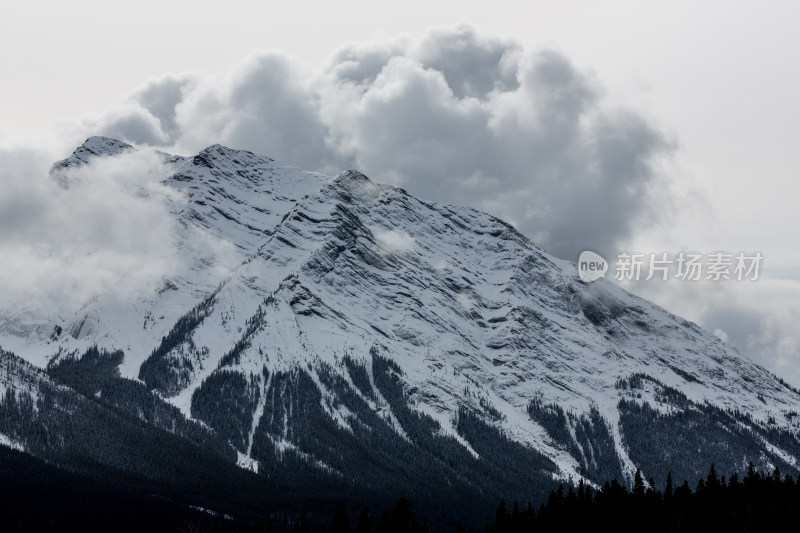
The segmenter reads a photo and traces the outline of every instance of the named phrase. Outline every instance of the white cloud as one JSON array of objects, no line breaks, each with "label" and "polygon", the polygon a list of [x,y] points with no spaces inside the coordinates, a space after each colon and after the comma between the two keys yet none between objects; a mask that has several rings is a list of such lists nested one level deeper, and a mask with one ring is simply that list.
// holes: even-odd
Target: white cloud
[{"label": "white cloud", "polygon": [[[599,75],[576,66],[565,55],[553,49],[527,50],[514,40],[502,39],[463,26],[433,30],[420,39],[396,38],[346,44],[333,53],[324,67],[307,71],[279,52],[257,53],[219,75],[172,74],[145,82],[123,104],[77,126],[81,138],[99,133],[188,155],[215,142],[271,156],[284,163],[334,174],[345,168],[358,168],[376,182],[397,184],[423,199],[474,206],[503,218],[555,254],[572,260],[585,248],[610,258],[635,236],[652,245],[651,235],[662,235],[678,209],[692,239],[720,220],[720,212],[698,223],[696,206],[706,201],[691,184],[670,182],[659,171],[662,161],[669,161],[677,145],[648,118],[609,101]],[[0,151],[0,222],[5,231],[0,238],[0,286],[5,302],[26,301],[32,295],[58,296],[60,301],[78,301],[110,286],[124,294],[140,291],[174,263],[163,204],[149,201],[135,191],[145,188],[151,200],[168,193],[155,182],[125,169],[90,171],[65,192],[47,179],[48,153]],[[761,363],[800,384],[799,282],[764,279],[748,287],[714,284],[648,284],[635,290],[717,333]],[[376,231],[377,242],[388,254],[412,251],[415,241],[406,232]],[[752,247],[760,247],[765,238],[785,239],[781,223],[767,236],[754,215]],[[741,208],[728,215],[741,218],[753,195],[743,195]],[[790,212],[793,195],[785,194],[785,205],[766,214]],[[758,184],[737,183],[736,190],[748,185],[756,196]]]},{"label": "white cloud", "polygon": [[417,41],[404,38],[352,43],[340,47],[322,69],[306,70],[277,51],[255,54],[219,75],[175,75],[154,79],[135,91],[126,104],[85,125],[87,135],[103,133],[188,154],[217,143],[264,154],[288,164],[331,173],[355,167],[375,181],[400,185],[423,199],[474,206],[504,218],[556,255],[572,259],[585,247],[608,253],[637,230],[656,223],[650,209],[654,202],[670,206],[671,191],[656,169],[660,159],[670,156],[674,145],[648,120],[627,109],[610,105],[595,74],[578,68],[555,50],[526,51],[517,41],[485,35],[467,26],[435,29]]},{"label": "white cloud", "polygon": [[131,102],[109,111],[100,121],[91,123],[90,128],[99,134],[109,137],[123,140],[139,145],[162,146],[170,143],[170,137],[164,130],[160,119],[155,116],[148,110],[142,107],[137,103]]},{"label": "white cloud", "polygon": [[800,281],[783,279],[763,278],[756,281],[693,282],[674,281],[653,283],[641,282],[629,288],[675,313],[696,322],[736,348],[742,353],[795,385],[800,387],[800,339],[797,326],[800,322]]},{"label": "white cloud", "polygon": [[416,243],[413,237],[407,232],[403,230],[374,230],[375,239],[380,248],[381,253],[386,254],[401,254],[413,251]]},{"label": "white cloud", "polygon": [[100,294],[129,298],[153,290],[162,276],[176,269],[176,253],[172,236],[172,218],[167,209],[166,201],[181,202],[182,198],[159,182],[163,177],[163,168],[156,154],[146,151],[128,153],[112,158],[97,158],[91,164],[61,171],[69,185],[66,189],[50,176],[45,162],[54,160],[49,154],[17,150],[0,152],[0,189],[6,192],[0,198],[0,257],[0,291],[5,309],[60,311],[77,307]]},{"label": "white cloud", "polygon": [[456,296],[456,300],[458,304],[466,310],[470,310],[474,307],[475,303],[474,296],[473,298],[472,294],[466,291],[460,291]]}]

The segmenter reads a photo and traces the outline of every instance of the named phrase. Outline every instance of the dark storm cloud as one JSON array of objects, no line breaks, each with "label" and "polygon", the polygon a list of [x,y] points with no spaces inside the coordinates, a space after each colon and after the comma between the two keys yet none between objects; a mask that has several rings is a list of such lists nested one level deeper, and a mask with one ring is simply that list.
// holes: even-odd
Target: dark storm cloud
[{"label": "dark storm cloud", "polygon": [[184,77],[161,78],[140,89],[125,107],[111,112],[99,122],[102,132],[111,135],[118,131],[125,140],[154,145],[172,145],[173,150],[191,152],[216,142],[265,154],[289,164],[327,172],[355,166],[377,181],[398,184],[424,199],[471,205],[507,219],[554,254],[571,259],[585,247],[609,254],[636,229],[653,222],[654,205],[670,195],[655,169],[659,158],[671,155],[672,144],[642,116],[609,104],[595,75],[576,68],[564,55],[552,50],[528,53],[516,42],[479,34],[468,26],[435,30],[416,42],[401,39],[347,44],[334,53],[323,70],[306,72],[277,52],[253,56],[224,75],[187,81]]}]

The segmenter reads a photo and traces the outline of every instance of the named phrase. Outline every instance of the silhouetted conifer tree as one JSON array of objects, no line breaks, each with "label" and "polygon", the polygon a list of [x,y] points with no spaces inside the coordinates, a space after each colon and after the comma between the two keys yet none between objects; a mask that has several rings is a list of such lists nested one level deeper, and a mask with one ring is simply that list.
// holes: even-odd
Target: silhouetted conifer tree
[{"label": "silhouetted conifer tree", "polygon": [[665,503],[671,502],[673,495],[673,482],[671,472],[668,472],[664,494]]},{"label": "silhouetted conifer tree", "polygon": [[336,504],[333,518],[331,522],[331,533],[350,533],[350,525],[346,507],[344,503],[340,502]]},{"label": "silhouetted conifer tree", "polygon": [[367,509],[363,509],[361,514],[358,520],[354,533],[372,533],[373,529],[373,524],[368,512]]}]

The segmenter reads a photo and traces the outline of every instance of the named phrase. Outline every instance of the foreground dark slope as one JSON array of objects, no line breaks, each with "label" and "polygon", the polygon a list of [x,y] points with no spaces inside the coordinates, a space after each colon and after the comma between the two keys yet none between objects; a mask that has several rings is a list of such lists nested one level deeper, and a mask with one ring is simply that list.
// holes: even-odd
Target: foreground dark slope
[{"label": "foreground dark slope", "polygon": [[3,497],[0,501],[0,529],[5,532],[56,531],[111,532],[176,532],[193,526],[209,531],[214,524],[215,516],[180,502],[180,498],[163,496],[170,493],[160,486],[155,493],[147,489],[139,479],[127,477],[117,472],[99,478],[58,468],[28,454],[0,446],[0,493]]}]

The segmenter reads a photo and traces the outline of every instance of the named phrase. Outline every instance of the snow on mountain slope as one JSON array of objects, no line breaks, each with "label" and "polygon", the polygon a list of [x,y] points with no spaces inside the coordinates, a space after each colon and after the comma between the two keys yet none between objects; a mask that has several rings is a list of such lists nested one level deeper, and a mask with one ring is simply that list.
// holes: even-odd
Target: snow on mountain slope
[{"label": "snow on mountain slope", "polygon": [[[738,469],[747,459],[796,469],[800,455],[796,421],[800,394],[710,334],[603,279],[588,285],[579,281],[575,265],[549,256],[503,221],[472,209],[426,203],[395,187],[376,184],[358,172],[346,171],[333,178],[279,165],[265,157],[214,145],[189,158],[164,155],[165,183],[183,194],[185,202],[174,204],[175,244],[188,268],[167,278],[158,292],[140,301],[120,302],[98,298],[59,323],[44,323],[25,338],[0,328],[0,344],[42,365],[42,356],[76,357],[92,345],[124,351],[123,375],[140,379],[188,414],[208,424],[236,446],[243,463],[257,465],[290,452],[325,471],[341,473],[340,457],[309,439],[312,397],[332,433],[368,449],[362,427],[377,435],[383,423],[396,438],[422,447],[421,428],[456,443],[471,457],[498,462],[466,424],[474,416],[557,465],[551,475],[563,479],[587,476],[598,482],[613,475],[628,475],[638,466],[658,477],[674,467],[676,453],[697,453],[697,468],[715,461]],[[87,164],[91,155],[119,153],[119,142],[92,138],[72,156],[70,165]],[[653,435],[678,435],[674,443],[647,441],[649,426]]]},{"label": "snow on mountain slope", "polygon": [[[588,286],[578,281],[574,265],[547,256],[509,226],[484,214],[467,209],[426,204],[395,188],[375,185],[358,173],[348,171],[300,204],[238,277],[245,280],[249,271],[260,287],[273,288],[270,305],[263,305],[252,320],[260,324],[234,362],[223,366],[256,376],[264,365],[271,369],[324,362],[335,367],[345,355],[369,361],[369,347],[378,347],[402,367],[414,407],[438,420],[445,432],[455,433],[453,419],[460,405],[484,403],[503,414],[499,425],[514,438],[543,451],[568,474],[575,474],[574,458],[552,442],[526,410],[534,398],[582,414],[596,406],[614,429],[618,427],[616,381],[631,374],[644,372],[685,393],[693,401],[752,413],[756,419],[781,418],[798,404],[798,397],[758,366],[734,353],[714,336],[606,282]],[[204,328],[218,329],[211,321],[195,329],[195,345],[215,335]],[[619,431],[612,431],[620,458],[631,469]],[[211,356],[216,367],[224,349]],[[241,289],[224,286],[222,294]]]},{"label": "snow on mountain slope", "polygon": [[[39,311],[40,321],[26,317],[23,326],[13,315],[0,317],[0,345],[24,356],[37,365],[44,366],[56,353],[69,356],[79,354],[95,344],[111,349],[122,349],[127,356],[121,368],[124,376],[135,377],[143,360],[179,317],[213,291],[237,265],[252,253],[295,202],[297,197],[319,188],[326,178],[320,175],[277,165],[271,159],[213,145],[192,158],[163,154],[165,184],[182,193],[180,200],[164,199],[175,218],[174,228],[165,228],[165,238],[172,238],[178,252],[180,269],[164,279],[157,292],[144,299],[125,301],[102,295],[94,297],[70,314],[53,316],[45,309]],[[96,158],[110,157],[137,149],[122,142],[102,137],[91,137],[68,158],[53,165],[52,176],[68,186],[68,175],[63,171],[89,164]]]}]

